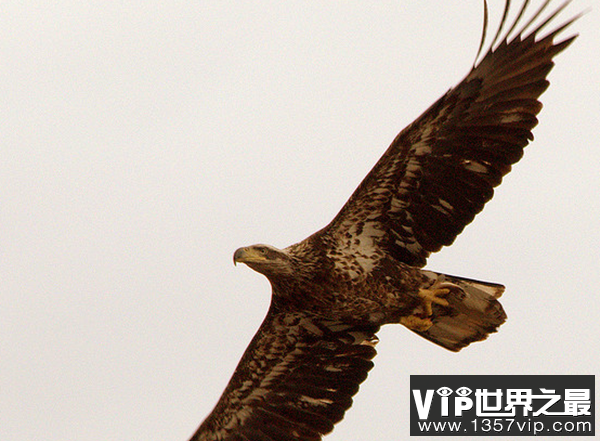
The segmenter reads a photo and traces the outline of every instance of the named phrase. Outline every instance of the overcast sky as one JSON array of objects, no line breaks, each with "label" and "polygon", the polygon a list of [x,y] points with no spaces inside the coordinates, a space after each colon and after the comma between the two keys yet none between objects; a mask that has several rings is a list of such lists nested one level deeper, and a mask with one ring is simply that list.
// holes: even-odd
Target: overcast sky
[{"label": "overcast sky", "polygon": [[[8,441],[187,440],[214,405],[267,310],[271,293],[266,279],[244,266],[232,266],[234,249],[257,241],[283,247],[301,240],[329,222],[396,135],[435,100],[467,74],[478,47],[482,23],[482,1],[163,1],[1,1],[0,49],[0,439]],[[510,318],[499,333],[454,355],[395,325],[382,329],[374,368],[347,415],[327,441],[400,440],[408,438],[409,374],[599,374],[600,297],[600,144],[600,21],[597,7],[564,34],[581,33],[576,42],[556,60],[533,143],[496,192],[494,199],[452,246],[431,257],[428,269],[507,285],[502,302]],[[564,19],[590,6],[592,0],[576,0],[567,9]],[[497,21],[503,2],[490,0],[492,27]]]}]

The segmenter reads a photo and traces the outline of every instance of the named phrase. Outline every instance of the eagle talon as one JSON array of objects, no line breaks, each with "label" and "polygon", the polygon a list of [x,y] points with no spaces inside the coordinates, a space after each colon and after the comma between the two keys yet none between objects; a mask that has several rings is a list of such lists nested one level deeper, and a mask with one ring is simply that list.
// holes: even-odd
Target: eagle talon
[{"label": "eagle talon", "polygon": [[400,318],[400,323],[410,329],[415,331],[424,332],[433,326],[433,324],[430,318],[422,318],[415,315],[411,315]]},{"label": "eagle talon", "polygon": [[433,323],[431,317],[433,313],[432,306],[433,303],[443,306],[448,306],[449,302],[441,296],[447,295],[451,290],[447,288],[429,288],[427,289],[420,289],[417,295],[421,298],[423,309],[423,313],[415,313],[401,318],[400,323],[412,330],[422,332],[426,331],[433,326]]},{"label": "eagle talon", "polygon": [[449,302],[445,299],[441,297],[446,295],[451,291],[447,288],[437,288],[431,289],[420,289],[418,293],[419,297],[421,297],[425,313],[428,317],[433,314],[432,307],[433,303],[443,306],[448,306]]}]

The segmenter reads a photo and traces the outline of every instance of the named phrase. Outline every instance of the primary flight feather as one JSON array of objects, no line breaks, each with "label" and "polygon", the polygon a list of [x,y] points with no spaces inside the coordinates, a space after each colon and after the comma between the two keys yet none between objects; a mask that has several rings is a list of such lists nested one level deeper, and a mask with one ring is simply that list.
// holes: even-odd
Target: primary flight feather
[{"label": "primary flight feather", "polygon": [[[538,99],[548,86],[547,76],[553,66],[553,57],[572,43],[575,35],[555,44],[555,37],[578,17],[574,17],[541,38],[540,33],[567,4],[561,5],[531,31],[527,31],[548,5],[549,0],[515,33],[528,5],[526,0],[508,29],[503,35],[510,4],[507,0],[503,17],[489,48],[460,84],[452,89],[400,133],[330,224],[301,242],[281,250],[265,244],[237,249],[234,259],[267,276],[272,286],[272,300],[267,316],[245,352],[218,403],[193,436],[190,441],[257,441],[320,440],[344,415],[360,385],[373,365],[377,332],[383,324],[400,323],[429,340],[454,352],[495,332],[507,317],[497,298],[504,292],[504,286],[421,270],[429,254],[449,245],[493,196],[493,190],[523,154],[542,106]],[[480,53],[487,33],[487,7],[482,38]]]}]

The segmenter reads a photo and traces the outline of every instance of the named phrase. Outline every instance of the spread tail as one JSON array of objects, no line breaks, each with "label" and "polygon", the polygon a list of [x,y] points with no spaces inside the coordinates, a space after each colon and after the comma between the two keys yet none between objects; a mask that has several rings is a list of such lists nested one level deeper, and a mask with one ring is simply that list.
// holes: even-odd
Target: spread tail
[{"label": "spread tail", "polygon": [[436,304],[432,305],[431,327],[425,331],[414,331],[419,335],[451,351],[458,351],[473,342],[486,339],[489,334],[497,331],[498,327],[505,322],[507,317],[502,306],[498,300],[504,291],[504,286],[496,284],[425,271],[423,272],[434,280],[432,287],[449,289],[449,293],[443,297],[449,302],[447,306]]}]

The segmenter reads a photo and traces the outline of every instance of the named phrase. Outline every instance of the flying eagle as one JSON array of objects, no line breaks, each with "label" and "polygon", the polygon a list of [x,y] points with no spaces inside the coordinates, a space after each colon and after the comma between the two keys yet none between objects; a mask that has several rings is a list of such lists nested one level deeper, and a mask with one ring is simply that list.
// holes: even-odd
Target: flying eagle
[{"label": "flying eagle", "polygon": [[546,78],[553,66],[553,58],[573,41],[576,35],[554,44],[555,37],[580,16],[575,17],[541,37],[540,32],[566,7],[565,2],[529,32],[551,0],[545,1],[540,9],[515,33],[530,0],[526,0],[506,32],[504,28],[510,7],[507,0],[501,22],[485,55],[481,56],[487,32],[487,10],[485,6],[483,34],[473,68],[459,85],[451,89],[398,135],[330,224],[299,243],[281,250],[267,245],[253,245],[236,250],[233,258],[267,277],[272,287],[272,300],[267,316],[249,345],[214,410],[201,425],[190,441],[262,441],[319,440],[341,420],[373,364],[378,329],[384,324],[399,323],[427,339],[454,352],[476,341],[483,340],[507,319],[498,299],[505,288],[501,285],[445,275],[422,269],[429,254],[449,245],[493,196],[493,190],[522,156],[542,106],[538,99],[549,85]]}]

